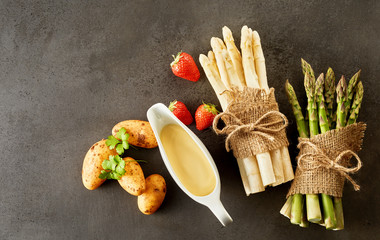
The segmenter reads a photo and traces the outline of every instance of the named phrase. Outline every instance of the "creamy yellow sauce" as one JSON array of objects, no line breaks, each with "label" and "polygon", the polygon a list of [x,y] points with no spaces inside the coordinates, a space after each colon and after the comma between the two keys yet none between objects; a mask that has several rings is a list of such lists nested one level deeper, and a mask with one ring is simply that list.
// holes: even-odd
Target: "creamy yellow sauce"
[{"label": "creamy yellow sauce", "polygon": [[216,178],[209,162],[206,157],[196,143],[192,139],[187,132],[178,125],[170,124],[163,128],[160,134],[161,141],[169,161],[176,175],[187,190],[194,195],[199,196],[204,196],[209,194],[214,190],[216,183]]}]

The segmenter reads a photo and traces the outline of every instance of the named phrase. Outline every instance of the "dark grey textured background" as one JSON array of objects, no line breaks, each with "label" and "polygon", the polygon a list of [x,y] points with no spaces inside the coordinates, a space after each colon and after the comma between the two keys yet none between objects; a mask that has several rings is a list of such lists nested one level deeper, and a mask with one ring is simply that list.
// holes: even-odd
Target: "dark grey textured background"
[{"label": "dark grey textured background", "polygon": [[[380,1],[352,1],[345,1],[154,1],[17,1],[0,1],[0,150],[1,154],[0,175],[0,239],[264,239],[378,239],[380,234],[379,143],[379,125],[380,27]],[[235,222],[224,229],[210,211],[188,198],[174,183],[164,166],[157,149],[149,150],[131,150],[130,155],[138,159],[146,159],[149,163],[143,164],[144,174],[160,173],[167,179],[168,193],[161,209],[151,217],[140,214],[135,198],[119,187],[117,182],[108,182],[95,191],[87,191],[80,182],[83,157],[93,143],[109,135],[114,124],[125,119],[146,119],[146,110],[156,102],[168,103],[174,99],[184,101],[193,113],[202,100],[216,103],[217,99],[203,73],[199,82],[195,83],[177,78],[170,71],[171,55],[182,49],[197,58],[210,49],[209,41],[212,36],[222,36],[221,29],[225,24],[230,27],[239,43],[240,29],[245,23],[260,33],[266,58],[269,84],[275,87],[281,110],[292,120],[288,132],[291,143],[290,151],[294,160],[297,133],[283,87],[285,79],[289,78],[299,94],[303,91],[300,57],[307,59],[317,72],[326,71],[328,66],[332,66],[338,77],[344,73],[348,78],[361,67],[365,96],[360,118],[368,124],[363,150],[360,154],[365,166],[355,177],[363,189],[357,194],[348,183],[344,191],[345,230],[338,232],[327,231],[313,224],[308,230],[291,225],[289,221],[278,213],[284,201],[289,183],[250,197],[245,196],[236,164],[231,154],[225,152],[222,138],[217,138],[211,130],[200,132],[191,127],[204,142],[214,157],[221,176],[222,186],[222,201]],[[305,97],[301,97],[301,102],[305,104]]]}]

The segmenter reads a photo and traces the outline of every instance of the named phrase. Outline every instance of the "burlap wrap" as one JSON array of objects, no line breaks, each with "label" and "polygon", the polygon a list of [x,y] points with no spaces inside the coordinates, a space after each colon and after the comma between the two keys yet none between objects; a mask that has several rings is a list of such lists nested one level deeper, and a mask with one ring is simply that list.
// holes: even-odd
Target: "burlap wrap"
[{"label": "burlap wrap", "polygon": [[[285,129],[288,123],[286,118],[279,110],[275,97],[273,88],[271,88],[268,94],[263,89],[244,88],[243,92],[235,89],[229,93],[233,99],[229,104],[226,110],[215,117],[213,124],[213,128],[216,133],[228,135],[226,141],[226,151],[232,149],[233,153],[236,158],[245,158],[280,148],[289,144],[286,136]],[[223,129],[219,129],[217,125],[220,119],[224,120],[225,126]]]},{"label": "burlap wrap", "polygon": [[[343,128],[329,131],[323,134],[320,134],[311,138],[299,138],[299,146],[300,152],[297,158],[298,164],[294,180],[286,197],[297,193],[306,194],[317,194],[322,193],[337,197],[342,197],[345,179],[349,180],[353,185],[356,191],[360,189],[359,185],[348,175],[356,172],[361,168],[362,164],[359,158],[355,153],[361,150],[366,124],[362,123],[356,123]],[[356,164],[351,165],[350,161],[353,156],[356,161]]]}]

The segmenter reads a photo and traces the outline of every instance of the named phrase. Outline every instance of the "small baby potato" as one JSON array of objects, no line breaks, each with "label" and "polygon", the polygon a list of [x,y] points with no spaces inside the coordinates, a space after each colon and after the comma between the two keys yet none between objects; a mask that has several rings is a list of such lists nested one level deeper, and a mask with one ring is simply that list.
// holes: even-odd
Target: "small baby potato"
[{"label": "small baby potato", "polygon": [[145,190],[146,186],[146,184],[144,174],[141,167],[138,162],[136,162],[133,158],[127,157],[123,159],[125,162],[125,169],[126,173],[118,181],[122,188],[132,195],[137,196],[141,195]]},{"label": "small baby potato", "polygon": [[166,183],[164,179],[161,175],[157,174],[153,174],[146,178],[146,189],[144,193],[139,196],[138,197],[138,205],[139,209],[143,214],[150,215],[157,211],[157,210],[161,205],[165,197],[166,193]]},{"label": "small baby potato", "polygon": [[151,127],[149,122],[140,120],[125,120],[127,121],[120,122],[113,127],[112,132],[112,133],[115,138],[117,133],[123,126],[126,130],[126,131],[129,135],[129,136],[128,140],[129,144],[139,147],[146,148],[154,148],[158,146],[154,133]]},{"label": "small baby potato", "polygon": [[106,140],[103,139],[92,146],[87,153],[85,157],[83,162],[82,175],[82,181],[85,187],[90,190],[93,190],[99,187],[105,180],[98,177],[103,169],[102,164],[103,160],[108,159],[109,155],[117,155],[116,150],[110,150],[106,144]]}]

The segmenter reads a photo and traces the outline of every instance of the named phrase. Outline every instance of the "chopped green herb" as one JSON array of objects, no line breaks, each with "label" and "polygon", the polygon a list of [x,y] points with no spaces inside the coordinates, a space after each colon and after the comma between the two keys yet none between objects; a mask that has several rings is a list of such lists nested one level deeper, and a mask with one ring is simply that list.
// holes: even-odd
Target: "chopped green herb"
[{"label": "chopped green herb", "polygon": [[127,133],[125,128],[121,128],[116,135],[116,137],[112,136],[114,135],[109,136],[107,140],[106,139],[106,144],[111,150],[114,149],[115,149],[118,154],[121,155],[123,154],[125,150],[129,149],[129,144],[128,142],[129,134]]},{"label": "chopped green herb", "polygon": [[111,150],[115,148],[116,145],[120,143],[121,142],[112,135],[110,135],[106,141],[106,144]]},{"label": "chopped green herb", "polygon": [[104,170],[102,170],[100,176],[99,174],[99,178],[104,179],[113,179],[120,180],[120,179],[125,173],[125,162],[120,156],[116,155],[111,155],[108,160],[104,160],[102,164],[102,166]]}]

